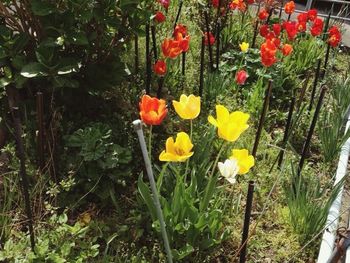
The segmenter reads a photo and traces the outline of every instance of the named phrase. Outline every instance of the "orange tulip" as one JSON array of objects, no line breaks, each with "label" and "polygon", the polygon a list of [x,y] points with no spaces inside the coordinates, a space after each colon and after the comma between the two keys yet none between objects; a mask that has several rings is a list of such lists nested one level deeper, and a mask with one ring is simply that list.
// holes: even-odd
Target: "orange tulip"
[{"label": "orange tulip", "polygon": [[287,56],[291,54],[293,50],[293,49],[292,45],[288,44],[284,44],[282,48],[282,52],[284,56]]},{"label": "orange tulip", "polygon": [[181,54],[183,50],[182,49],[179,44],[179,41],[174,40],[166,38],[163,42],[161,46],[164,57],[175,58],[180,54]]},{"label": "orange tulip", "polygon": [[265,40],[267,41],[265,42],[261,45],[260,52],[262,64],[267,67],[271,66],[272,65],[277,61],[276,56],[277,47],[276,46],[273,41],[269,40]]},{"label": "orange tulip", "polygon": [[140,116],[142,120],[145,124],[152,125],[160,125],[163,120],[166,116],[168,111],[166,108],[166,104],[165,100],[149,97],[151,96],[145,95],[144,95],[141,100],[139,104],[140,110]]},{"label": "orange tulip", "polygon": [[173,34],[175,38],[176,38],[179,33],[184,37],[187,35],[187,27],[181,24],[177,24],[174,30],[174,33]]},{"label": "orange tulip", "polygon": [[290,1],[286,3],[284,9],[285,9],[285,13],[290,15],[291,14],[295,11],[295,5],[294,1]]},{"label": "orange tulip", "polygon": [[182,52],[187,52],[189,48],[189,46],[190,36],[183,37],[183,35],[179,33],[178,33],[175,39],[177,42],[178,40],[179,47],[181,48]]}]

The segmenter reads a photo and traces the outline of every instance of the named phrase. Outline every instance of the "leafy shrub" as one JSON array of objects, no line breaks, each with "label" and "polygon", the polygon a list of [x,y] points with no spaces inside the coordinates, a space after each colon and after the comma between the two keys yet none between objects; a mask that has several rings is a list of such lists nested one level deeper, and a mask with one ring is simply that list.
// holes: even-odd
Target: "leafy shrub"
[{"label": "leafy shrub", "polygon": [[116,183],[125,184],[124,181],[130,174],[129,163],[131,160],[131,151],[117,144],[113,143],[112,131],[107,125],[100,123],[93,123],[86,127],[75,131],[73,134],[66,137],[67,153],[70,157],[68,161],[73,165],[79,165],[78,169],[77,185],[85,192],[91,192],[98,196],[100,200],[104,200],[110,196],[114,196]]},{"label": "leafy shrub", "polygon": [[[71,88],[82,87],[89,90],[103,90],[120,82],[125,73],[125,66],[121,61],[120,57],[124,48],[124,43],[129,40],[139,28],[147,12],[137,8],[140,1],[119,1],[113,0],[95,1],[91,0],[85,1],[66,0],[62,1],[50,1],[35,0],[31,1],[22,1],[13,7],[12,1],[3,1],[4,10],[13,10],[10,15],[2,14],[4,19],[0,27],[0,62],[2,69],[2,73],[0,77],[0,88],[12,84],[19,88],[33,86],[40,88],[58,88],[67,87]],[[33,79],[29,84],[28,79]]]},{"label": "leafy shrub", "polygon": [[19,232],[13,233],[12,237],[6,241],[2,251],[0,251],[0,261],[19,262],[51,262],[58,263],[69,262],[80,263],[90,261],[99,254],[99,245],[95,243],[95,239],[88,239],[86,235],[87,235],[89,228],[77,222],[73,225],[69,225],[67,222],[68,218],[66,214],[57,215],[55,212],[48,221],[48,223],[40,227],[37,236],[37,240],[35,249],[35,253],[30,250],[29,238],[24,232]]}]

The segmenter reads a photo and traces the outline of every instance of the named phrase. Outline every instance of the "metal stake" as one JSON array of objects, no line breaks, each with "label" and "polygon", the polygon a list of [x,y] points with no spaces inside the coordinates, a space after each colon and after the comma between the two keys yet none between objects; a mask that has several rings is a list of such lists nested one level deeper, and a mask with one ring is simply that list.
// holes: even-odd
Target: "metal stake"
[{"label": "metal stake", "polygon": [[26,171],[25,159],[25,154],[24,145],[22,137],[22,127],[20,119],[19,111],[19,107],[11,107],[14,123],[15,133],[15,137],[17,145],[17,152],[20,163],[20,168],[19,172],[20,176],[20,181],[22,186],[22,190],[25,204],[25,209],[27,217],[27,222],[29,231],[31,247],[32,251],[34,251],[35,245],[35,240],[33,226],[33,218],[32,211],[30,203],[29,188],[28,178]]},{"label": "metal stake", "polygon": [[249,181],[248,191],[247,195],[247,199],[243,229],[242,238],[240,257],[240,263],[244,263],[246,262],[246,258],[247,246],[249,230],[251,213],[253,200],[254,186],[254,181]]},{"label": "metal stake", "polygon": [[313,118],[308,133],[305,143],[303,147],[301,156],[298,168],[298,176],[300,176],[306,157],[306,155],[309,149],[311,140],[314,130],[316,126],[317,121],[322,105],[325,94],[325,93],[327,89],[325,85],[324,84],[321,88],[320,96],[317,104]]},{"label": "metal stake", "polygon": [[139,141],[143,156],[146,168],[147,174],[149,179],[152,192],[153,196],[153,201],[155,205],[157,212],[157,214],[160,224],[161,231],[167,256],[168,262],[171,263],[173,262],[172,257],[172,255],[167,234],[166,229],[165,221],[164,220],[160,202],[156,185],[154,177],[151,162],[148,153],[144,136],[142,128],[142,123],[140,120],[136,120],[133,122],[134,128],[138,136]]},{"label": "metal stake", "polygon": [[265,96],[262,113],[261,114],[259,122],[258,128],[255,139],[254,146],[252,152],[252,154],[255,158],[256,156],[256,155],[259,143],[262,130],[265,119],[269,104],[272,88],[272,80],[269,80],[267,92]]},{"label": "metal stake", "polygon": [[209,23],[209,19],[207,11],[204,12],[205,19],[206,31],[207,31],[206,34],[208,43],[209,57],[210,71],[213,71],[213,55],[212,46],[210,42],[210,38],[209,36],[210,30]]},{"label": "metal stake", "polygon": [[201,98],[203,94],[204,76],[204,63],[205,43],[205,38],[206,37],[202,36],[201,50],[200,57],[200,78],[199,91],[199,95]]},{"label": "metal stake", "polygon": [[38,132],[38,149],[39,163],[39,167],[41,171],[43,169],[45,165],[44,160],[44,129],[43,104],[43,93],[41,92],[37,92],[37,101],[36,99],[37,105],[37,112]]},{"label": "metal stake", "polygon": [[283,139],[282,144],[282,148],[280,151],[278,159],[278,166],[277,166],[279,170],[281,169],[281,165],[283,160],[285,148],[286,148],[287,143],[289,135],[289,131],[292,123],[292,119],[294,108],[295,102],[296,100],[294,96],[291,100],[291,102],[288,115]]},{"label": "metal stake", "polygon": [[150,26],[148,22],[145,27],[146,29],[146,94],[150,94],[151,80],[151,66],[150,49]]}]

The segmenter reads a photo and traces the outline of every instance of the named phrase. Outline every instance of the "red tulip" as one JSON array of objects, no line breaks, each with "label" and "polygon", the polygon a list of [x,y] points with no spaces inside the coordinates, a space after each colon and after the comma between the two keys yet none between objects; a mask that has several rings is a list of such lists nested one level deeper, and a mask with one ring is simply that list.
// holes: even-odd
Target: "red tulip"
[{"label": "red tulip", "polygon": [[268,18],[269,14],[267,10],[266,9],[262,9],[259,13],[258,16],[260,20],[264,20]]},{"label": "red tulip", "polygon": [[329,37],[327,42],[328,42],[330,46],[335,47],[337,47],[339,44],[341,40],[341,34],[339,30],[336,26],[333,26],[329,29],[328,34],[329,32]]},{"label": "red tulip", "polygon": [[315,21],[314,19],[313,24],[310,30],[310,31],[313,36],[317,36],[321,34],[323,29],[323,20],[319,18],[315,18]]},{"label": "red tulip", "polygon": [[304,22],[299,22],[296,27],[298,28],[296,29],[300,32],[305,32],[306,30],[306,23]]},{"label": "red tulip", "polygon": [[279,36],[281,31],[281,25],[279,24],[273,24],[273,30],[276,36]]},{"label": "red tulip", "polygon": [[317,10],[315,9],[310,9],[307,13],[308,20],[313,21],[317,18]]},{"label": "red tulip", "polygon": [[297,34],[298,32],[296,25],[296,22],[295,21],[291,22],[292,21],[287,21],[285,22],[284,22],[283,26],[287,33],[289,40],[293,40]]},{"label": "red tulip", "polygon": [[159,3],[167,10],[170,4],[170,0],[158,0]]},{"label": "red tulip", "polygon": [[262,37],[266,37],[267,36],[269,32],[269,28],[268,25],[264,24],[265,25],[261,25],[260,30],[260,34]]},{"label": "red tulip", "polygon": [[219,0],[212,0],[212,6],[216,8],[219,7]]},{"label": "red tulip", "polygon": [[306,23],[308,20],[308,14],[306,13],[300,13],[297,17],[298,22],[301,23]]},{"label": "red tulip", "polygon": [[167,69],[166,64],[164,60],[158,60],[153,66],[153,71],[158,75],[162,76],[166,74]]},{"label": "red tulip", "polygon": [[165,21],[166,19],[165,15],[161,12],[159,11],[157,11],[154,17],[155,20],[159,23],[161,23]]},{"label": "red tulip", "polygon": [[265,42],[261,45],[260,52],[262,64],[267,67],[271,66],[272,65],[277,61],[276,56],[277,47],[275,45],[271,40],[266,40],[266,42]]},{"label": "red tulip", "polygon": [[248,77],[249,76],[245,70],[240,70],[236,73],[235,80],[238,85],[244,85],[246,81],[246,80]]},{"label": "red tulip", "polygon": [[187,34],[187,27],[181,24],[177,24],[174,30],[173,36],[176,38],[178,34],[181,34],[184,38]]}]

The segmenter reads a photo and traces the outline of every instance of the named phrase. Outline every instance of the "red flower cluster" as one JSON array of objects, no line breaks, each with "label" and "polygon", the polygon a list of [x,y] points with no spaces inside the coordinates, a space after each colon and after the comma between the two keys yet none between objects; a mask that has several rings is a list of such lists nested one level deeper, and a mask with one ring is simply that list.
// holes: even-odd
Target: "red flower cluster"
[{"label": "red flower cluster", "polygon": [[329,37],[328,36],[328,41],[329,45],[333,47],[337,47],[339,44],[341,40],[341,34],[339,30],[336,26],[332,26],[328,31]]},{"label": "red flower cluster", "polygon": [[299,33],[300,32],[305,32],[307,29],[307,22],[311,22],[310,32],[313,36],[317,36],[321,34],[323,29],[323,20],[317,17],[317,10],[313,9],[312,9],[305,13],[300,13],[297,17],[297,21],[296,27]]},{"label": "red flower cluster", "polygon": [[173,35],[174,37],[175,38],[171,39],[166,38],[163,42],[161,46],[162,50],[164,56],[168,58],[175,58],[180,54],[183,52],[187,52],[189,48],[189,45],[190,37],[187,33],[187,29],[184,25],[178,24],[175,28]]},{"label": "red flower cluster", "polygon": [[[260,35],[265,38],[265,42],[261,45],[260,52],[262,64],[267,67],[273,65],[277,60],[277,50],[281,50],[283,55],[285,56],[289,55],[293,51],[293,47],[289,44],[284,44],[281,48],[281,43],[280,36],[282,28],[280,24],[276,23],[271,26],[265,24],[260,27]],[[296,23],[294,22],[285,22],[283,26],[286,30],[288,35],[294,38],[296,33],[292,26]]]},{"label": "red flower cluster", "polygon": [[274,46],[279,47],[280,45],[280,41],[279,37],[281,32],[281,25],[279,24],[273,24],[271,29],[269,25],[265,24],[260,27],[260,35],[266,39],[271,41],[276,45]]}]

